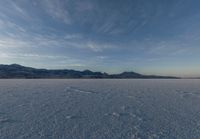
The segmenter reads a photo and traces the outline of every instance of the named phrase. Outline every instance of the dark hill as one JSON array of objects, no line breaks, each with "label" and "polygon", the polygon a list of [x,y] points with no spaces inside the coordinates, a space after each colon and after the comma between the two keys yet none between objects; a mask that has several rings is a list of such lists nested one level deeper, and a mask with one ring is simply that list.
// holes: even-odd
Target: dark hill
[{"label": "dark hill", "polygon": [[99,72],[95,72],[88,70],[80,71],[64,69],[62,70],[55,70],[39,69],[28,67],[23,66],[16,64],[12,64],[10,65],[0,65],[0,78],[31,78],[29,79],[34,78],[116,78],[120,79],[133,78],[145,78],[143,79],[150,78],[161,78],[172,79],[176,79],[177,77],[164,76],[148,75],[143,75],[138,73],[132,72],[125,72],[118,74],[110,74]]}]

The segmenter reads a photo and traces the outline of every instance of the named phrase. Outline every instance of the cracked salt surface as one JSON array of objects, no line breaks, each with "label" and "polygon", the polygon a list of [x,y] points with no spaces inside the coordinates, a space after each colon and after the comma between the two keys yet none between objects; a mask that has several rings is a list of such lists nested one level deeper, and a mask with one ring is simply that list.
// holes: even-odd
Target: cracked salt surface
[{"label": "cracked salt surface", "polygon": [[91,91],[87,91],[79,89],[78,88],[69,86],[70,87],[66,87],[65,90],[66,91],[71,92],[69,91],[81,93],[91,94],[95,94],[96,92]]},{"label": "cracked salt surface", "polygon": [[108,80],[104,79],[100,80],[68,80],[0,80],[0,139],[20,139],[24,138],[33,139],[153,139],[166,138],[195,139],[200,138],[200,80]]}]

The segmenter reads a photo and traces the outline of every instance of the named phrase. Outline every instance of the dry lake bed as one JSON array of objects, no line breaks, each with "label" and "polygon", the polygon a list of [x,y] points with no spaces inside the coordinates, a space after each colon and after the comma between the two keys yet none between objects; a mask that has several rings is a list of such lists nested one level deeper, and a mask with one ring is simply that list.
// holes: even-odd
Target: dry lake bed
[{"label": "dry lake bed", "polygon": [[20,80],[0,80],[0,139],[138,139],[200,139],[200,80],[188,80],[184,79],[180,80],[158,80],[143,79],[129,80],[123,79],[119,80],[109,79],[80,79],[60,80],[62,79]]}]

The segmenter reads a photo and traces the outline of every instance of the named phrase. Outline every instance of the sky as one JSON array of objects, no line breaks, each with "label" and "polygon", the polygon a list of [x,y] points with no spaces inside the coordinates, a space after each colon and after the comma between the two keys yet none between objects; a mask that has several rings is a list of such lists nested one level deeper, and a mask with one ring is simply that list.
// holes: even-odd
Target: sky
[{"label": "sky", "polygon": [[198,0],[0,0],[0,64],[10,64],[15,63],[38,68],[59,69],[73,69],[80,70],[89,69],[95,71],[99,71],[111,73],[118,73],[124,71],[133,71],[146,74],[169,75],[186,77],[193,76],[191,77],[200,76],[200,1]]}]

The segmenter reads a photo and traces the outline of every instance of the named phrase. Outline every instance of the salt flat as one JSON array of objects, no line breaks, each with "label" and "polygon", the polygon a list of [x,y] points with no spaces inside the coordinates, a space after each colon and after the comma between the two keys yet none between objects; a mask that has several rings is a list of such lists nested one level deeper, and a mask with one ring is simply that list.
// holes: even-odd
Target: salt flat
[{"label": "salt flat", "polygon": [[200,138],[200,80],[151,80],[131,80],[123,79],[119,80],[109,79],[77,79],[63,80],[57,79],[47,80],[43,79],[39,80],[21,80],[13,79],[11,80],[0,80],[0,138],[3,139],[133,139],[137,138],[146,139],[156,139],[160,138],[179,139],[196,139]]}]

